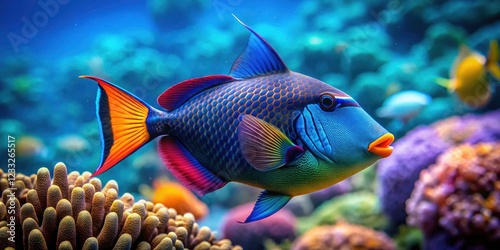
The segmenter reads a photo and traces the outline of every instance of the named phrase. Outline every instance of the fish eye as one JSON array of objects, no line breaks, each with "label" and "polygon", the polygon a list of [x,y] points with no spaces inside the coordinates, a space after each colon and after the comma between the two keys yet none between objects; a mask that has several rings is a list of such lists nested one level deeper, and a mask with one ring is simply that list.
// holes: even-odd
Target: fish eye
[{"label": "fish eye", "polygon": [[337,105],[337,101],[334,95],[329,93],[325,93],[320,96],[319,102],[322,109],[326,111],[331,111],[336,108]]}]

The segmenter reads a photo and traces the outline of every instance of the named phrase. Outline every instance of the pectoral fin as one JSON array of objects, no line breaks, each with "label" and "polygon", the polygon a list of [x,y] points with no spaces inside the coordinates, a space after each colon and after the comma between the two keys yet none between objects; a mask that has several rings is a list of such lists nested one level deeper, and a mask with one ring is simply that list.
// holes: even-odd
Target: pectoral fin
[{"label": "pectoral fin", "polygon": [[238,135],[241,150],[244,157],[249,164],[256,169],[262,171],[268,171],[276,169],[302,156],[305,151],[303,148],[292,143],[291,140],[276,127],[268,123],[261,119],[248,115],[243,115],[239,126]]},{"label": "pectoral fin", "polygon": [[264,189],[261,193],[251,213],[247,219],[243,223],[251,222],[263,219],[275,213],[280,210],[284,206],[285,206],[292,197],[278,193],[272,192]]}]

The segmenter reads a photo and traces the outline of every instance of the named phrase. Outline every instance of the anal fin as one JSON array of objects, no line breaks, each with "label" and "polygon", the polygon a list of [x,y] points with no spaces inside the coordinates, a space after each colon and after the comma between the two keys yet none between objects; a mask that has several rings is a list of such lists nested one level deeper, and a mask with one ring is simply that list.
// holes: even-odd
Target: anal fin
[{"label": "anal fin", "polygon": [[200,195],[206,194],[216,190],[227,184],[227,182],[211,172],[205,167],[179,142],[173,137],[165,136],[160,139],[158,146],[158,152],[168,168],[172,173],[181,183]]},{"label": "anal fin", "polygon": [[265,190],[260,193],[260,194],[258,199],[251,213],[247,219],[243,223],[251,222],[263,219],[270,216],[278,211],[289,202],[292,197],[282,194]]}]

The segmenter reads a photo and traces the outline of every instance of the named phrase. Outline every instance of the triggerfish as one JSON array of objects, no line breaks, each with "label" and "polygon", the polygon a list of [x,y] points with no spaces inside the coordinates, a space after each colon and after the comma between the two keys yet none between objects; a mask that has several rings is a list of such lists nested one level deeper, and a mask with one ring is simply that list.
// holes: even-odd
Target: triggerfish
[{"label": "triggerfish", "polygon": [[498,64],[499,56],[498,41],[493,40],[490,43],[488,58],[477,52],[473,51],[464,45],[461,46],[459,54],[455,59],[450,71],[450,79],[437,78],[436,83],[446,88],[451,92],[455,92],[459,99],[470,107],[479,108],[486,106],[490,100],[492,95],[492,90],[488,78],[488,73],[500,80],[500,68]]},{"label": "triggerfish", "polygon": [[414,117],[418,115],[423,108],[429,104],[433,100],[430,96],[424,93],[417,91],[411,90],[406,91],[402,91],[392,95],[384,101],[383,105],[375,111],[378,117],[387,118],[397,119],[405,123],[406,123]]},{"label": "triggerfish", "polygon": [[179,181],[199,195],[212,192],[233,181],[264,189],[259,196],[252,212],[244,222],[249,222],[266,218],[279,210],[293,197],[326,188],[362,170],[381,158],[389,156],[393,150],[390,145],[395,138],[363,110],[355,100],[345,93],[319,80],[289,70],[277,53],[259,34],[236,18],[251,34],[247,47],[235,61],[228,75],[213,75],[186,80],[171,87],[161,94],[157,100],[162,110],[154,108],[123,89],[107,81],[91,76],[80,76],[97,81],[99,87],[96,104],[102,139],[102,157],[94,176],[105,172],[142,146],[159,136],[158,151],[166,166]]}]

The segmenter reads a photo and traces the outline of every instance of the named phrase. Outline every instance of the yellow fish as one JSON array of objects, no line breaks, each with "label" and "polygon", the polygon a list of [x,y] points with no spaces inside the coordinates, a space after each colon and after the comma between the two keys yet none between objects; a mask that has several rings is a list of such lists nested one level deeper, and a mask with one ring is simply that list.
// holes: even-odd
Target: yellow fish
[{"label": "yellow fish", "polygon": [[451,92],[455,92],[459,99],[470,107],[477,108],[484,107],[491,98],[491,92],[492,90],[488,80],[488,72],[500,81],[500,68],[497,63],[499,59],[499,52],[497,40],[493,40],[490,43],[488,58],[464,45],[461,46],[459,54],[454,61],[452,68],[450,70],[450,75],[451,79],[437,78],[436,83],[446,88]]}]

